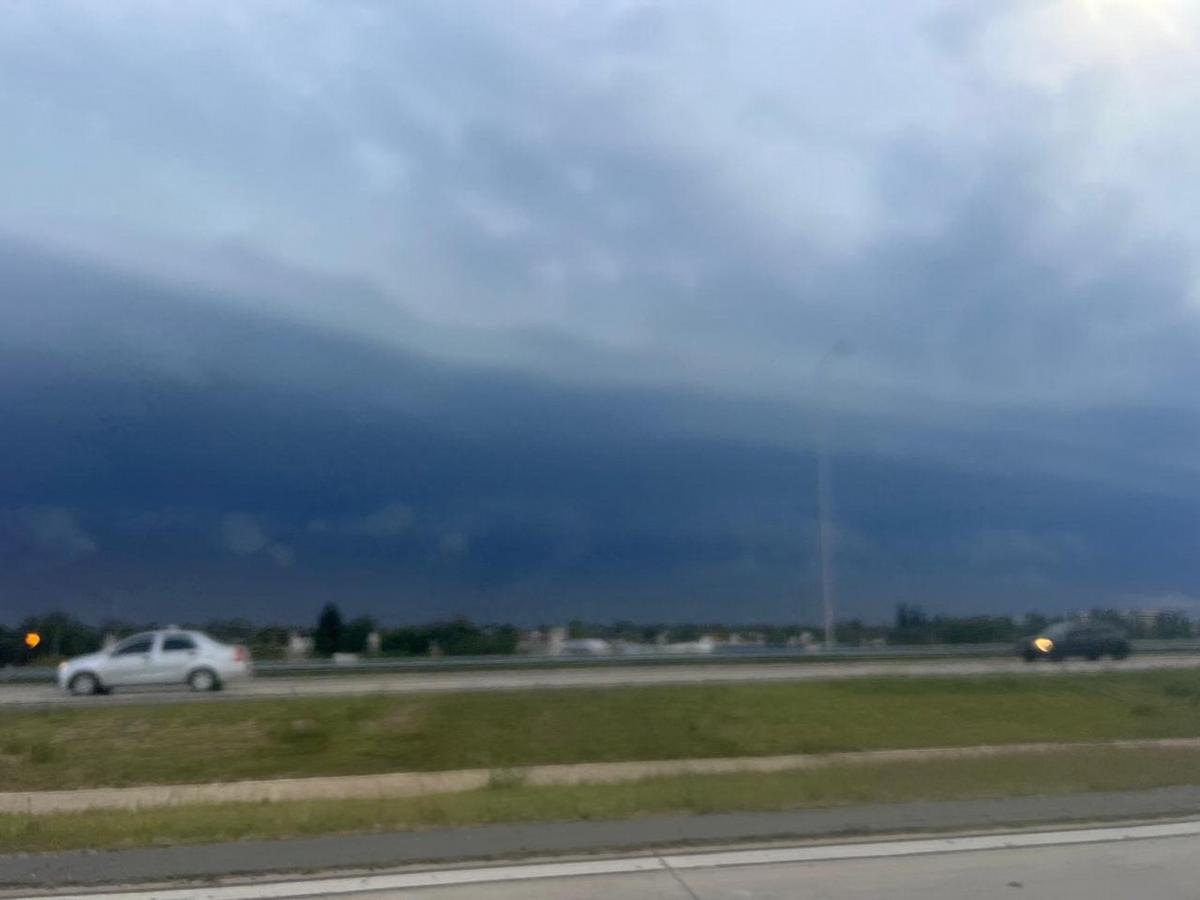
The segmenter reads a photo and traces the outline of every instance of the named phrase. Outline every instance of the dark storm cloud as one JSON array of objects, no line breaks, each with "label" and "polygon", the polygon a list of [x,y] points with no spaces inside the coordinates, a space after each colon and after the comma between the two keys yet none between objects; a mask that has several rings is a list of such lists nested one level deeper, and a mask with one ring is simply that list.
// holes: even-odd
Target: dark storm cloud
[{"label": "dark storm cloud", "polygon": [[6,424],[0,439],[0,601],[14,611],[57,603],[98,613],[211,608],[285,617],[335,596],[399,619],[463,611],[487,618],[595,616],[812,618],[812,445],[824,422],[835,452],[840,591],[847,614],[881,615],[899,600],[972,610],[1143,602],[1193,594],[1200,358],[1194,289],[1198,248],[1190,141],[1194,19],[1184,8],[1096,10],[1067,0],[976,11],[934,1],[904,8],[850,3],[827,15],[794,4],[532,3],[517,7],[288,2],[254,13],[235,3],[190,7],[110,1],[100,4],[16,3],[0,27],[0,191],[0,396]]},{"label": "dark storm cloud", "polygon": [[[2,394],[10,425],[1,441],[0,505],[6,510],[6,598],[14,611],[60,603],[99,616],[113,611],[175,619],[196,608],[301,619],[325,596],[399,620],[460,612],[533,621],[571,614],[724,618],[816,618],[812,579],[812,462],[800,432],[762,427],[771,410],[709,393],[567,387],[527,376],[446,366],[238,313],[217,314],[177,296],[26,251],[4,268],[48,322],[83,322],[90,336],[78,354],[7,353]],[[847,613],[879,615],[900,599],[967,609],[1012,609],[1175,590],[1193,571],[1194,504],[1087,480],[1073,484],[1047,478],[1042,459],[1016,464],[1020,452],[1058,452],[1055,443],[1007,437],[991,451],[1008,455],[1001,472],[978,466],[915,463],[908,454],[843,450],[837,460],[841,592]],[[132,320],[167,344],[188,346],[188,366],[173,372],[154,366],[155,350],[122,334]],[[917,432],[926,445],[953,444],[954,434],[925,427]],[[874,422],[869,433],[902,441],[901,427]],[[75,290],[51,290],[74,270]],[[82,302],[90,315],[67,315]]]}]

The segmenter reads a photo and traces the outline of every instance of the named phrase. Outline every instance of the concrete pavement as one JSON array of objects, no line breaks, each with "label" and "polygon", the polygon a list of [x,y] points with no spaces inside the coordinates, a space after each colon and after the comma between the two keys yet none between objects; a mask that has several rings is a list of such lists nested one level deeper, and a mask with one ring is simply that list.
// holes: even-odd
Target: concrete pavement
[{"label": "concrete pavement", "polygon": [[176,690],[151,692],[131,690],[104,697],[71,698],[49,685],[0,685],[0,707],[97,706],[108,704],[160,702],[206,702],[251,698],[534,689],[558,689],[648,685],[826,680],[869,677],[909,677],[1015,675],[1043,677],[1072,673],[1090,673],[1200,668],[1200,656],[1189,654],[1161,654],[1115,662],[1110,660],[1026,663],[1018,659],[976,659],[808,662],[804,663],[750,663],[647,665],[505,671],[465,671],[300,677],[260,678],[233,685],[221,693],[194,694]]},{"label": "concrete pavement", "polygon": [[1086,844],[1068,844],[1016,849],[991,849],[846,860],[842,858],[755,865],[717,865],[680,871],[674,866],[655,871],[582,875],[482,884],[378,891],[359,895],[370,900],[561,900],[639,900],[659,897],[663,900],[874,900],[1017,900],[1083,900],[1141,898],[1145,900],[1194,900],[1200,892],[1200,858],[1195,853],[1195,838],[1190,835]]},{"label": "concrete pavement", "polygon": [[385,834],[338,835],[282,841],[254,841],[116,851],[78,851],[0,856],[0,886],[21,893],[37,888],[62,888],[188,879],[243,877],[281,872],[360,869],[453,863],[465,860],[512,859],[552,855],[610,853],[640,849],[823,838],[850,835],[892,835],[900,833],[1005,828],[1018,825],[1041,825],[1200,815],[1200,787],[1188,786],[1152,790],[873,805],[785,812],[656,817],[610,822],[566,822],[494,825]]},{"label": "concrete pavement", "polygon": [[289,881],[152,889],[136,893],[119,890],[73,895],[81,900],[250,900],[353,895],[376,900],[423,898],[427,900],[476,900],[542,898],[625,900],[657,897],[666,900],[730,900],[734,898],[854,900],[885,897],[891,900],[1011,900],[1014,896],[1071,900],[1138,897],[1147,900],[1194,900],[1200,880],[1200,857],[1194,852],[1200,821],[1193,821],[1034,832],[1014,832],[868,842],[733,849],[578,860],[311,878]]}]

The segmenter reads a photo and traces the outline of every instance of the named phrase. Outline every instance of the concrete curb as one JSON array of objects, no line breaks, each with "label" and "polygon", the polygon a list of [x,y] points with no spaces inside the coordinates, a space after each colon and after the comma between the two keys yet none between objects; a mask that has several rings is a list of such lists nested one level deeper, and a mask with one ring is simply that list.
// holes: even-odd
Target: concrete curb
[{"label": "concrete curb", "polygon": [[765,773],[843,765],[929,761],[1047,753],[1087,749],[1200,749],[1200,738],[1182,738],[1070,743],[1035,743],[750,757],[545,765],[524,767],[261,780],[199,784],[162,785],[53,791],[0,793],[0,813],[40,815],[100,809],[143,809],[204,804],[249,803],[345,798],[398,798],[477,790],[495,782],[544,786],[627,782],[656,777],[693,774]]}]

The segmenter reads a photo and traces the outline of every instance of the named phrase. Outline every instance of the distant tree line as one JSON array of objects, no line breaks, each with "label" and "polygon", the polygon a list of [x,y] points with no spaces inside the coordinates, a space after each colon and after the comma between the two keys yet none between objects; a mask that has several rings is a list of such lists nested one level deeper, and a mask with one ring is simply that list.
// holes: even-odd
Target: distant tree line
[{"label": "distant tree line", "polygon": [[[38,617],[27,618],[13,629],[0,624],[0,666],[17,664],[41,656],[55,658],[72,656],[93,652],[100,647],[102,633],[98,628],[87,625],[65,613],[55,612]],[[38,634],[39,644],[33,648],[26,647],[25,636],[31,633]]]},{"label": "distant tree line", "polygon": [[[287,654],[290,636],[294,633],[310,635],[315,655],[328,657],[335,653],[365,654],[370,634],[378,634],[380,655],[392,656],[485,655],[516,653],[521,632],[512,625],[478,625],[465,618],[416,626],[384,627],[368,616],[345,620],[336,604],[322,609],[315,627],[309,629],[270,625],[256,625],[245,619],[212,620],[201,623],[181,623],[181,627],[198,629],[221,641],[246,645],[257,660],[280,659]],[[168,624],[159,622],[107,621],[94,626],[68,614],[57,612],[27,618],[14,627],[0,625],[0,666],[50,661],[97,651],[108,637],[117,638]],[[32,632],[40,638],[36,647],[26,647],[25,637]]]},{"label": "distant tree line", "polygon": [[463,617],[446,622],[415,626],[381,627],[371,617],[361,617],[345,622],[336,604],[328,604],[322,609],[312,635],[314,654],[327,657],[335,653],[362,653],[367,651],[369,637],[373,632],[379,636],[379,653],[388,656],[473,655],[502,655],[516,653],[520,635],[518,629],[512,625],[480,626]]},{"label": "distant tree line", "polygon": [[[312,637],[314,655],[329,657],[335,653],[368,653],[370,634],[378,637],[378,653],[386,656],[501,655],[517,653],[522,633],[513,625],[479,625],[465,618],[414,626],[383,626],[366,615],[346,620],[335,603],[323,607],[313,628],[307,629],[273,625],[257,625],[245,619],[212,620],[191,625],[223,641],[247,645],[256,659],[277,659],[286,655],[291,634],[298,632]],[[836,640],[845,645],[892,644],[961,644],[1004,643],[1038,631],[1064,616],[1055,618],[1034,612],[1021,617],[928,615],[920,606],[900,603],[890,624],[868,624],[855,619],[836,624]],[[118,638],[164,624],[108,621],[93,626],[61,611],[25,619],[15,627],[0,625],[0,666],[52,661],[98,650],[107,636]],[[706,635],[717,639],[780,645],[820,639],[820,629],[814,625],[645,624],[626,621],[591,623],[575,620],[566,625],[567,637],[643,643],[693,642]],[[1090,619],[1119,625],[1135,638],[1174,639],[1200,636],[1200,627],[1182,612],[1169,610],[1146,614],[1095,608],[1086,614]],[[37,647],[26,647],[25,636],[30,633],[38,634]]]}]

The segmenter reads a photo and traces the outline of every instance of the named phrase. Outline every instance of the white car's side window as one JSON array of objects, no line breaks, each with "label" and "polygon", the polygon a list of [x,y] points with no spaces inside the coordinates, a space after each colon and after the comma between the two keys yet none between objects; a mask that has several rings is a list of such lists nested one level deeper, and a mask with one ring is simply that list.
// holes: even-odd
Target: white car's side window
[{"label": "white car's side window", "polygon": [[141,637],[136,639],[132,639],[118,646],[113,652],[112,656],[121,656],[139,654],[149,654],[153,645],[153,637]]}]

